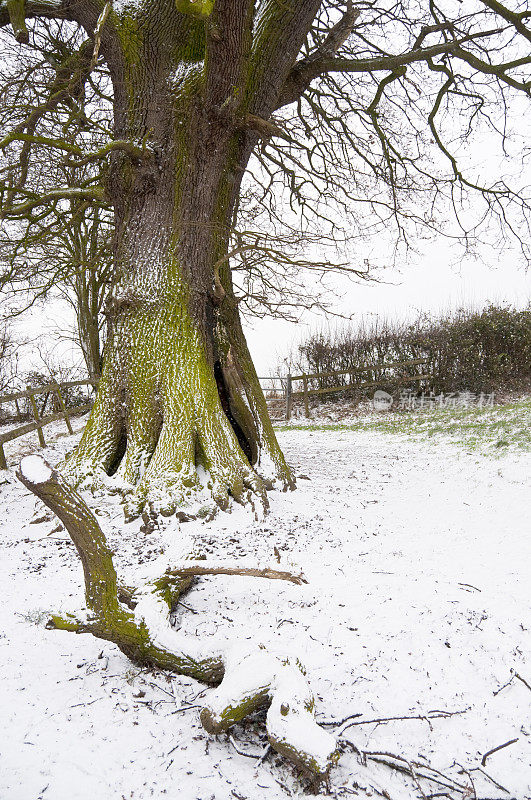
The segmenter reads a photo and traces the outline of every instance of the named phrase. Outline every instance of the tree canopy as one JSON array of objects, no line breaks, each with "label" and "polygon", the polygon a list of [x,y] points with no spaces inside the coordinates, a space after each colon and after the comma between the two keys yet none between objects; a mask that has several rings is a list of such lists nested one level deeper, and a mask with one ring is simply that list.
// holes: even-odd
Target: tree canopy
[{"label": "tree canopy", "polygon": [[[243,103],[226,93],[218,107],[228,114],[231,104],[243,105],[237,124],[257,136],[246,184],[254,202],[254,222],[272,217],[279,225],[335,234],[339,240],[395,225],[404,239],[413,221],[468,239],[494,217],[501,221],[503,234],[518,241],[527,258],[529,191],[516,177],[507,181],[503,169],[487,168],[472,156],[467,140],[491,149],[491,161],[497,162],[491,132],[499,134],[500,155],[525,156],[525,136],[518,123],[531,92],[529,10],[526,2],[504,5],[495,0],[467,2],[291,2],[221,3],[179,2],[175,5],[150,3],[26,2],[0,5],[0,24],[11,23],[17,41],[41,50],[49,78],[30,99],[20,89],[8,105],[12,116],[0,145],[7,160],[2,183],[5,218],[42,219],[45,207],[73,197],[84,204],[103,202],[100,170],[79,177],[77,186],[49,185],[31,173],[31,162],[48,147],[60,150],[68,164],[104,164],[117,149],[135,158],[148,157],[153,131],[146,130],[142,141],[112,139],[105,130],[96,146],[80,133],[77,142],[68,141],[61,109],[68,109],[70,127],[85,114],[80,95],[96,91],[97,74],[107,61],[117,86],[117,55],[126,40],[135,41],[129,21],[172,30],[173,64],[204,87],[235,67],[244,50],[243,39],[235,49],[220,46],[227,30],[237,27],[239,15],[253,15],[248,76],[234,89],[247,95]],[[77,23],[82,32],[73,46],[72,26],[53,23],[51,19]],[[472,214],[465,211],[472,191],[480,198]],[[455,226],[447,221],[448,201],[455,212]],[[4,97],[16,82],[6,73]],[[273,103],[267,96],[268,91],[277,91]],[[278,78],[269,86],[271,71]]]}]

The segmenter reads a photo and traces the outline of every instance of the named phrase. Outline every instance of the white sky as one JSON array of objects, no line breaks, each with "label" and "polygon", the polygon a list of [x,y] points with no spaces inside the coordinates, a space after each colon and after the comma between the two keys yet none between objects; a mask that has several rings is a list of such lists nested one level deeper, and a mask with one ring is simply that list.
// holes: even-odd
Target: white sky
[{"label": "white sky", "polygon": [[[387,283],[353,284],[347,280],[337,284],[343,296],[337,307],[340,313],[357,317],[373,315],[402,320],[415,318],[419,312],[435,313],[444,312],[464,306],[481,308],[490,302],[506,302],[521,308],[531,301],[531,271],[526,271],[513,252],[495,255],[491,250],[480,260],[465,258],[455,264],[456,252],[452,251],[446,240],[429,242],[423,255],[410,256],[399,271],[390,269],[382,274]],[[311,330],[341,324],[341,320],[327,319],[323,315],[307,314],[299,324],[269,319],[246,322],[245,327],[250,349],[260,376],[274,374],[279,363],[289,350],[303,340]]]}]

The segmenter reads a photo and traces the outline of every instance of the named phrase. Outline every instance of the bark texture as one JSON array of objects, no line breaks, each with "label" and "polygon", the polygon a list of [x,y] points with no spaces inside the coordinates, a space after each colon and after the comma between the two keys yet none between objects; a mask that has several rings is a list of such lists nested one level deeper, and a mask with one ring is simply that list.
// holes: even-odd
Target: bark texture
[{"label": "bark texture", "polygon": [[[119,587],[111,553],[99,524],[79,494],[39,456],[29,456],[22,460],[18,474],[19,479],[60,518],[74,543],[83,563],[87,617],[83,619],[55,615],[49,622],[49,627],[92,635],[115,643],[126,655],[138,663],[174,671],[219,686],[210,695],[201,713],[202,724],[208,732],[219,735],[260,707],[268,707],[266,726],[270,743],[276,750],[313,775],[320,777],[325,776],[338,757],[334,738],[317,725],[314,718],[314,698],[306,681],[304,669],[297,658],[272,655],[262,646],[251,648],[245,639],[228,646],[226,642],[194,640],[174,631],[170,625],[170,610],[193,579],[188,573],[197,573],[201,566],[183,564],[139,589]],[[239,574],[279,578],[300,582],[302,577],[272,569],[246,569]],[[203,567],[204,572],[227,572],[227,567]]]},{"label": "bark texture", "polygon": [[[268,416],[266,405],[244,337],[226,255],[242,177],[258,137],[243,124],[249,112],[270,115],[275,106],[279,85],[300,47],[302,35],[288,26],[293,14],[272,5],[271,17],[254,20],[254,2],[245,0],[173,4],[164,0],[135,11],[110,12],[101,32],[101,50],[109,65],[114,86],[115,139],[142,144],[136,151],[113,150],[107,189],[116,213],[115,281],[108,313],[109,329],[103,372],[96,403],[79,446],[67,464],[65,474],[76,484],[114,475],[128,492],[127,514],[135,516],[147,505],[155,513],[171,514],[179,506],[200,508],[209,498],[225,508],[231,496],[240,501],[257,498],[262,507],[267,507],[266,488],[277,479],[285,489],[294,485]],[[262,60],[256,57],[256,40],[270,25],[276,32],[273,50],[288,45],[267,81]],[[273,11],[285,17],[289,36],[279,27]]]}]

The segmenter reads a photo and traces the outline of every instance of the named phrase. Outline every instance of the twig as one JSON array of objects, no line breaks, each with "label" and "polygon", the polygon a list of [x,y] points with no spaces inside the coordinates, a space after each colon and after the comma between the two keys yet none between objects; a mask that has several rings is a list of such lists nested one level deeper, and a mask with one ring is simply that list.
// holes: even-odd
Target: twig
[{"label": "twig", "polygon": [[409,768],[414,781],[417,787],[423,798],[423,800],[427,800],[426,795],[421,786],[419,779],[415,770],[412,764],[413,763],[408,763]]},{"label": "twig", "polygon": [[531,689],[531,685],[517,672],[513,670],[514,677],[515,677],[521,681],[530,691]]},{"label": "twig", "polygon": [[245,757],[254,759],[259,760],[264,757],[264,752],[257,754],[253,754],[245,751],[239,748],[232,735],[228,734],[229,741],[234,748],[237,753]]},{"label": "twig", "polygon": [[81,702],[70,706],[70,708],[74,708],[82,706],[89,706],[96,702],[103,699],[103,697],[99,697],[87,702]]},{"label": "twig", "polygon": [[481,761],[481,765],[485,767],[487,758],[496,752],[513,744],[517,742],[519,738],[515,738],[504,743],[486,752],[483,756]]},{"label": "twig", "polygon": [[200,705],[189,705],[185,706],[183,706],[169,713],[172,714],[176,714],[181,713],[185,711],[198,708],[202,708],[202,706]]},{"label": "twig", "polygon": [[[415,720],[420,720],[427,721],[431,719],[444,718],[465,713],[470,709],[466,709],[452,712],[444,711],[436,711],[428,712],[423,715],[415,715],[397,716],[386,718],[379,718],[352,722],[339,732],[340,734],[344,733],[349,728],[357,725],[386,723],[392,721]],[[323,725],[327,723],[319,723]]]},{"label": "twig", "polygon": [[360,756],[362,764],[366,766],[367,759],[377,762],[404,773],[415,779],[418,787],[418,778],[422,778],[452,791],[463,790],[468,789],[465,785],[461,784],[432,767],[428,765],[411,762],[403,757],[389,752],[379,751],[361,751],[351,741],[341,739],[337,741],[350,747]]},{"label": "twig", "polygon": [[195,609],[180,600],[178,600],[176,604],[181,606],[188,611],[194,614],[198,614],[199,612]]},{"label": "twig", "polygon": [[175,700],[175,696],[173,693],[169,692],[165,689],[154,682],[150,682],[149,684],[150,686],[158,689],[162,692],[166,694],[170,697],[171,697],[174,702]]},{"label": "twig", "polygon": [[285,580],[300,585],[308,582],[302,573],[297,575],[288,571],[279,570],[272,567],[266,567],[252,566],[254,567],[237,566],[219,563],[210,563],[207,561],[191,562],[187,562],[167,570],[166,575],[179,576],[210,575],[219,574],[258,577],[272,579]]},{"label": "twig", "polygon": [[460,767],[460,774],[465,774],[468,778],[470,782],[471,789],[473,793],[473,800],[477,800],[477,794],[474,782],[469,770],[467,770],[464,766],[457,762],[453,762]]},{"label": "twig", "polygon": [[494,697],[501,692],[505,688],[510,685],[515,677],[519,680],[531,691],[531,685],[515,670],[511,668],[511,678],[503,685],[497,690],[493,692]]},{"label": "twig", "polygon": [[[404,758],[395,754],[388,752],[377,752],[363,751],[363,755],[368,759],[383,764],[413,777],[411,770],[411,763]],[[451,790],[456,791],[456,787],[460,790],[467,789],[465,785],[459,783],[426,765],[418,764],[414,764],[416,770],[433,771],[435,774],[443,776],[444,781],[431,775],[422,774],[420,771],[416,771],[418,776]]]},{"label": "twig", "polygon": [[508,794],[511,792],[503,786],[494,779],[484,770],[480,767],[475,767],[470,771],[478,771],[481,773],[489,780],[498,788]]},{"label": "twig", "polygon": [[503,685],[500,688],[493,692],[493,696],[497,696],[501,691],[511,684],[514,679],[515,675],[513,674],[509,680]]},{"label": "twig", "polygon": [[353,718],[357,718],[364,715],[361,713],[354,713],[341,720],[337,720],[323,721],[319,720],[319,726],[327,726],[342,725],[346,722]]}]

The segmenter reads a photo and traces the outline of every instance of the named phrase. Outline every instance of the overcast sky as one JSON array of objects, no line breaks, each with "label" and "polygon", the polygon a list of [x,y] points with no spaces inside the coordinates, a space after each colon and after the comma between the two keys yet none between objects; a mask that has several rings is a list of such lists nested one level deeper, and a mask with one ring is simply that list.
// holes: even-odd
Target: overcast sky
[{"label": "overcast sky", "polygon": [[[415,318],[419,312],[438,313],[465,306],[481,308],[490,302],[504,302],[521,307],[531,301],[531,271],[526,272],[514,253],[497,254],[490,250],[483,251],[481,260],[470,258],[459,259],[459,254],[444,239],[427,243],[424,255],[410,255],[399,271],[390,269],[381,275],[387,283],[352,284],[348,281],[337,282],[342,298],[338,303],[338,311],[345,315],[355,314],[354,321],[364,315],[376,315],[401,320]],[[245,328],[249,344],[259,375],[273,374],[280,360],[312,330],[345,323],[319,315],[307,314],[299,324],[269,319],[247,322]]]}]

